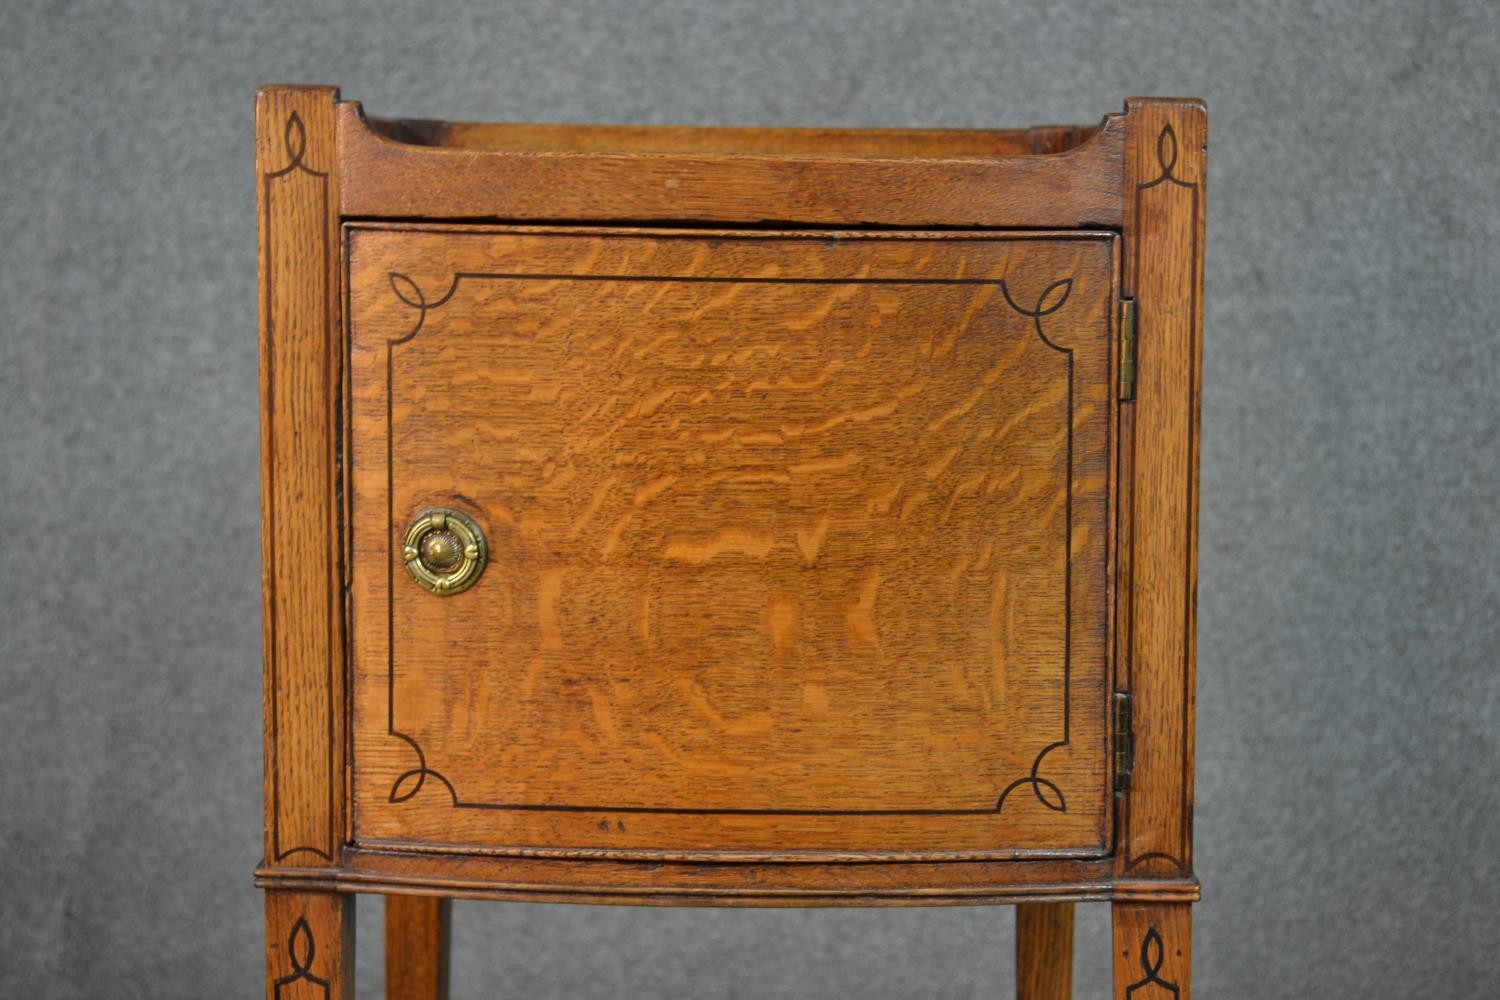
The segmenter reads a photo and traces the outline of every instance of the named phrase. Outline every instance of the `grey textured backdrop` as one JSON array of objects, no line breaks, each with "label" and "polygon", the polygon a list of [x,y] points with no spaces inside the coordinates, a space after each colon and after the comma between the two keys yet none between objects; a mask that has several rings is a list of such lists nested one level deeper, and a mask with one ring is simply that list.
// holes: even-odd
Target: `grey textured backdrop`
[{"label": "grey textured backdrop", "polygon": [[[1210,100],[1211,164],[1202,528],[1198,857],[1206,895],[1197,909],[1195,964],[1202,997],[1495,997],[1500,990],[1500,747],[1497,377],[1500,373],[1500,160],[1494,106],[1500,91],[1500,19],[1493,2],[1275,2],[785,2],[288,4],[4,2],[0,46],[0,970],[0,997],[257,997],[262,913],[249,874],[259,852],[259,636],[252,94],[260,82],[333,82],[377,113],[498,119],[977,126],[1094,121],[1127,94],[1194,94]],[[1012,913],[999,909],[746,912],[458,905],[455,997],[993,997],[1009,995]],[[1106,995],[1106,911],[1081,910],[1079,997]],[[361,995],[379,996],[378,903],[361,900]]]}]

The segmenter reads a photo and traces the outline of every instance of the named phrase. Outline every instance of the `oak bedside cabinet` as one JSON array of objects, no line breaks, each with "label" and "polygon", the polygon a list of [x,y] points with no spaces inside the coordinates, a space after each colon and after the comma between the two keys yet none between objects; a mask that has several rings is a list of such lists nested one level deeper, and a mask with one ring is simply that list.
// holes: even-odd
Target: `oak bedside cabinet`
[{"label": "oak bedside cabinet", "polygon": [[1187,998],[1190,987],[1196,527],[1206,116],[1197,100],[1134,99],[1095,126],[996,131],[534,126],[375,119],[328,87],[269,87],[257,102],[263,489],[265,852],[256,882],[267,891],[267,997],[352,997],[353,893],[385,895],[389,996],[412,1000],[445,995],[447,900],[456,897],[557,902],[764,906],[1018,904],[1018,996],[1069,996],[1074,902],[1111,902],[1116,998]]}]

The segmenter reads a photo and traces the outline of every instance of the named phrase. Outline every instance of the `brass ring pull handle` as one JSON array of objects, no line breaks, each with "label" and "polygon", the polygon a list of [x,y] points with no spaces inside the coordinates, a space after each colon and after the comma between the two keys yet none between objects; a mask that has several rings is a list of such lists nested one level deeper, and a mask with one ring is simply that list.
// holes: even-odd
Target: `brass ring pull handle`
[{"label": "brass ring pull handle", "polygon": [[418,515],[407,527],[403,539],[402,552],[405,568],[418,585],[440,597],[461,593],[477,582],[487,563],[487,544],[478,524],[466,514],[450,508],[434,508]]}]

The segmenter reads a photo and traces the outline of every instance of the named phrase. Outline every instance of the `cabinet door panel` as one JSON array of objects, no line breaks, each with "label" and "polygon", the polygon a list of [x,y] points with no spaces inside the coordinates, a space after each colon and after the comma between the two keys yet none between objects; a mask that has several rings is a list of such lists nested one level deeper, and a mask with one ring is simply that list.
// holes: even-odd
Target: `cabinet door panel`
[{"label": "cabinet door panel", "polygon": [[[586,856],[817,858],[1101,856],[1109,843],[1107,723],[1117,240],[1109,233],[778,233],[374,226],[349,227],[349,428],[355,835],[357,843]],[[484,532],[489,564],[470,590],[440,597],[408,577],[401,547],[408,522],[435,506],[461,510]]]}]

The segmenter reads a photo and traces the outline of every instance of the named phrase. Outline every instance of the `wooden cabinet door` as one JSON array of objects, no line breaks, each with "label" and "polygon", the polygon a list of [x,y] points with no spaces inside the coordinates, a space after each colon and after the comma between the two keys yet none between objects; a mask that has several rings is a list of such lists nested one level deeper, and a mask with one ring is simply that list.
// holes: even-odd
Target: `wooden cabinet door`
[{"label": "wooden cabinet door", "polygon": [[[1118,238],[1106,232],[771,232],[355,225],[346,230],[349,301],[347,456],[353,711],[353,837],[358,844],[585,857],[772,859],[1088,857],[1107,854],[1111,833],[1108,737]],[[403,535],[410,520],[437,506],[463,511],[483,530],[489,563],[472,588],[444,597],[419,587],[403,566]]]}]

